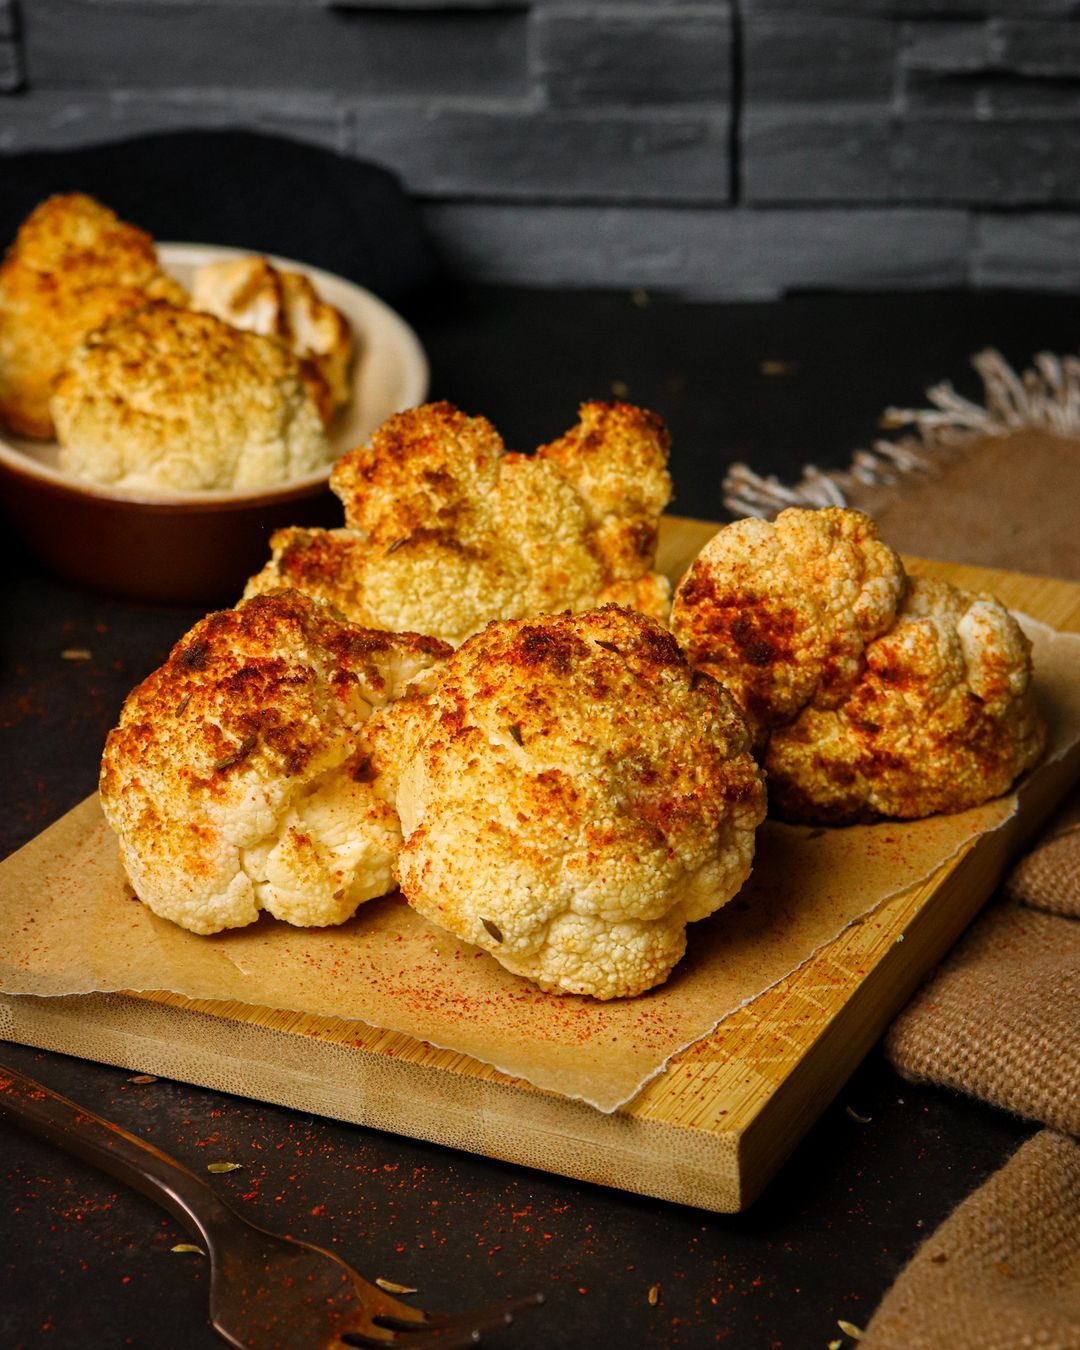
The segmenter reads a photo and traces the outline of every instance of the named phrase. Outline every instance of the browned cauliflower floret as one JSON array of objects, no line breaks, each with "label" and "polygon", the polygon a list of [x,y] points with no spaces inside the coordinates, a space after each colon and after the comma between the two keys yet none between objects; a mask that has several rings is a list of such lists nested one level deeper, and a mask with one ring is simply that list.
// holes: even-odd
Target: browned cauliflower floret
[{"label": "browned cauliflower floret", "polygon": [[247,595],[284,586],[296,587],[339,608],[350,620],[370,626],[430,633],[456,645],[490,621],[569,609],[581,611],[611,600],[666,617],[669,595],[667,581],[652,569],[659,512],[670,496],[666,433],[656,417],[624,405],[584,404],[581,427],[534,455],[508,454],[492,424],[442,403],[395,415],[376,433],[370,446],[345,455],[334,468],[330,483],[345,505],[346,529],[333,531],[285,530],[272,537],[272,561],[248,583]]},{"label": "browned cauliflower floret", "polygon": [[0,420],[17,433],[48,440],[55,434],[49,404],[55,381],[69,356],[87,334],[108,320],[158,297],[185,304],[183,288],[160,271],[151,236],[119,219],[112,211],[86,195],[76,193],[51,197],[36,208],[24,222],[0,269]]},{"label": "browned cauliflower floret", "polygon": [[359,629],[297,593],[285,592],[252,600],[202,620],[175,646],[167,662],[132,692],[106,744],[99,787],[106,817],[119,836],[123,862],[137,895],[156,913],[201,935],[252,923],[262,908],[294,925],[319,926],[343,922],[364,901],[390,891],[401,830],[383,784],[381,759],[367,724],[374,711],[425,689],[433,668],[450,650],[433,639]]},{"label": "browned cauliflower floret", "polygon": [[860,512],[827,507],[821,510],[792,509],[781,512],[774,523],[745,518],[723,528],[704,548],[676,590],[671,617],[672,630],[694,666],[715,676],[734,696],[761,736],[795,717],[806,705],[829,709],[843,700],[861,672],[865,645],[890,627],[904,592],[905,572],[898,556],[882,542],[872,521]]},{"label": "browned cauliflower floret", "polygon": [[208,314],[156,302],[117,317],[88,336],[76,350],[56,382],[51,407],[61,447],[60,466],[92,482],[150,491],[248,489],[285,483],[325,466],[333,456],[317,408],[302,380],[297,358],[276,340],[240,330]]},{"label": "browned cauliflower floret", "polygon": [[692,672],[669,633],[656,621],[613,606],[594,611],[493,624],[464,644],[447,663],[429,697],[390,710],[385,726],[397,738],[397,801],[405,841],[397,868],[402,891],[420,914],[495,956],[504,966],[553,992],[586,994],[603,999],[635,995],[663,981],[684,952],[686,923],[709,915],[733,897],[750,872],[756,828],[765,813],[765,792],[745,724],[733,702],[712,679]]},{"label": "browned cauliflower floret", "polygon": [[773,732],[765,760],[772,803],[789,819],[843,823],[889,816],[910,818],[965,809],[1007,791],[1017,776],[1039,759],[1045,736],[1031,688],[1030,644],[1013,618],[993,597],[972,595],[941,582],[915,578],[895,624],[866,648],[864,671],[837,708],[807,707],[794,722]]},{"label": "browned cauliflower floret", "polygon": [[339,310],[320,298],[310,279],[304,274],[277,268],[261,255],[249,255],[208,264],[196,270],[192,286],[191,305],[242,329],[277,338],[293,351],[300,361],[302,375],[319,408],[324,424],[329,425],[337,411],[350,401],[354,340],[349,324]]}]

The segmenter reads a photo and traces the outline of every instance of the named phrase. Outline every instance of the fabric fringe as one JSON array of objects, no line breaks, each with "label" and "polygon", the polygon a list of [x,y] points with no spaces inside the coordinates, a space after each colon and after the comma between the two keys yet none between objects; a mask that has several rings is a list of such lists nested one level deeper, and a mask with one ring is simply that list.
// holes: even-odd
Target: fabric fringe
[{"label": "fabric fringe", "polygon": [[980,438],[1006,435],[1024,429],[1039,429],[1062,436],[1080,436],[1080,357],[1039,353],[1034,359],[1034,367],[1018,375],[999,352],[990,348],[972,357],[972,364],[983,382],[983,403],[974,402],[958,394],[949,380],[928,389],[929,409],[887,409],[883,419],[884,427],[909,429],[899,440],[876,440],[870,449],[857,449],[847,470],[825,472],[810,464],[804,468],[800,482],[787,487],[775,476],[760,476],[742,462],[731,464],[724,479],[724,504],[734,515],[770,518],[786,507],[846,506],[859,486],[895,484],[910,474],[931,472],[941,455]]}]

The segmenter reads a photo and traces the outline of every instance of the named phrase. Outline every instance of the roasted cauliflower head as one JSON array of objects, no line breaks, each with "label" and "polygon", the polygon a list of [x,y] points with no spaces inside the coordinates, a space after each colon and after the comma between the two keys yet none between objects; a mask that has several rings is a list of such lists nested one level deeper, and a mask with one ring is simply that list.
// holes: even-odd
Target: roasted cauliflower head
[{"label": "roasted cauliflower head", "polygon": [[693,665],[714,675],[735,697],[756,729],[774,810],[792,820],[841,824],[889,816],[910,818],[963,809],[1001,794],[1041,753],[1045,733],[1032,697],[1030,647],[1014,618],[993,598],[973,596],[942,583],[911,579],[868,517],[852,509],[786,510],[772,524],[749,518],[726,527],[706,546],[676,590],[671,627]]},{"label": "roasted cauliflower head", "polygon": [[120,220],[113,211],[82,193],[53,196],[36,208],[21,227],[0,268],[0,420],[18,434],[50,440],[55,433],[49,406],[55,380],[72,352],[89,332],[112,318],[157,298],[185,304],[184,289],[160,271],[153,241],[148,234]]},{"label": "roasted cauliflower head", "polygon": [[192,285],[191,305],[240,328],[279,339],[299,358],[302,377],[313,395],[325,425],[330,424],[338,410],[350,402],[354,339],[348,323],[340,311],[321,298],[307,275],[275,267],[262,255],[249,255],[208,264],[196,270]]},{"label": "roasted cauliflower head", "polygon": [[298,594],[285,592],[255,599],[203,619],[175,646],[167,661],[132,692],[105,746],[99,789],[106,817],[119,837],[122,860],[136,893],[154,912],[198,934],[251,924],[262,910],[300,926],[325,926],[349,919],[361,902],[390,891],[400,834],[397,816],[383,783],[382,760],[374,727],[380,709],[422,693],[449,649],[433,639],[359,629]]},{"label": "roasted cauliflower head", "polygon": [[906,575],[899,557],[880,538],[871,518],[850,509],[827,508],[818,510],[791,509],[781,512],[773,523],[751,518],[728,524],[706,545],[676,589],[671,616],[672,630],[694,666],[711,674],[731,692],[763,740],[771,728],[793,720],[807,705],[827,710],[840,704],[863,670],[865,645],[890,628],[905,590]]},{"label": "roasted cauliflower head", "polygon": [[51,408],[61,446],[60,466],[87,481],[156,492],[255,488],[289,482],[328,463],[333,453],[316,406],[303,381],[296,357],[276,340],[240,330],[208,314],[157,302],[120,316],[93,332],[74,352],[55,385]]},{"label": "roasted cauliflower head", "polygon": [[159,269],[154,240],[83,193],[70,193],[41,202],[27,217],[0,267],[0,421],[19,434],[49,441],[55,433],[49,407],[54,383],[71,353],[92,329],[154,298],[185,304],[184,289]]},{"label": "roasted cauliflower head", "polygon": [[765,813],[765,792],[745,724],[734,703],[713,679],[693,672],[668,632],[656,621],[614,605],[596,611],[495,623],[468,640],[446,663],[431,694],[387,713],[388,737],[396,743],[396,801],[405,838],[397,870],[403,894],[425,918],[491,953],[503,966],[548,990],[606,999],[636,995],[664,980],[685,950],[685,924],[713,913],[736,893],[750,872],[756,828]]},{"label": "roasted cauliflower head", "polygon": [[866,647],[863,670],[837,707],[807,706],[792,722],[773,731],[765,758],[771,803],[789,819],[848,824],[884,816],[908,818],[966,809],[1007,791],[1019,774],[1037,762],[1044,745],[1044,728],[1033,698],[1030,645],[1015,619],[993,597],[973,595],[941,582],[915,578],[894,624]]},{"label": "roasted cauliflower head", "polygon": [[564,610],[583,611],[613,601],[665,618],[670,597],[667,581],[653,570],[659,513],[670,498],[667,431],[655,415],[621,404],[585,404],[579,425],[564,438],[530,456],[507,452],[493,425],[441,402],[391,417],[366,446],[341,458],[332,472],[331,485],[345,505],[346,528],[337,531],[283,529],[272,538],[272,560],[248,583],[247,595],[289,585],[332,604],[353,621],[369,626],[429,633],[456,645],[491,621]]}]

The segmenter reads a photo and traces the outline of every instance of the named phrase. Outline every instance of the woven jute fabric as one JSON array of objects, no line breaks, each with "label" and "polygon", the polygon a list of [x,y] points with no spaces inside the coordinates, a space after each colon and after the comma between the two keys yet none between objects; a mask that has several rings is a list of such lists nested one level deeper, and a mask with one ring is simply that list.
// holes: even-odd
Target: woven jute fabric
[{"label": "woven jute fabric", "polygon": [[1026,1142],[1010,1161],[963,1203],[922,1246],[894,1284],[868,1326],[861,1344],[867,1350],[1015,1350],[1038,1346],[1047,1350],[1080,1350],[1080,1146],[1073,1139],[1045,1129]]},{"label": "woven jute fabric", "polygon": [[1005,901],[993,907],[977,923],[892,1026],[886,1038],[886,1052],[904,1078],[949,1086],[1064,1131],[1080,1134],[1080,922]]},{"label": "woven jute fabric", "polygon": [[872,514],[884,538],[900,552],[973,564],[1080,580],[1080,532],[1076,527],[1076,503],[1080,498],[1080,441],[1029,428],[1009,435],[975,440],[953,450],[939,452],[927,472],[907,475],[902,487],[857,483],[846,493],[849,503]]},{"label": "woven jute fabric", "polygon": [[1080,1133],[1080,797],[1078,793],[1006,879],[1002,897],[981,917],[892,1026],[886,1038],[886,1053],[905,1078],[948,1086],[1052,1126],[1033,1137],[924,1244],[891,1288],[870,1324],[863,1342],[871,1350],[1013,1350],[1014,1346],[1080,1350],[1080,1145],[1066,1135]]},{"label": "woven jute fabric", "polygon": [[1006,883],[1005,891],[1012,899],[1039,909],[1080,919],[1080,792],[1076,792],[1066,806],[1055,818],[1034,849],[1014,867]]}]

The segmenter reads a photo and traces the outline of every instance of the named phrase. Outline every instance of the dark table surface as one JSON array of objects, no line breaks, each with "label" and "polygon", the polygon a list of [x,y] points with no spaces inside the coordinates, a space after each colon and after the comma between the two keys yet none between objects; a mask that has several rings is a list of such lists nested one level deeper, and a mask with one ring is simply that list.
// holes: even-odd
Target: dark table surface
[{"label": "dark table surface", "polygon": [[[952,1094],[904,1084],[875,1051],[808,1134],[760,1200],[743,1216],[716,1216],[167,1081],[132,1085],[129,1072],[4,1044],[0,1058],[149,1139],[199,1172],[214,1159],[240,1162],[243,1170],[211,1179],[240,1212],[264,1226],[332,1245],[365,1272],[416,1286],[424,1306],[456,1308],[504,1294],[543,1290],[548,1302],[490,1343],[526,1347],[623,1345],[821,1347],[841,1336],[837,1318],[862,1326],[916,1245],[1031,1132],[1032,1126]],[[789,478],[805,460],[839,468],[873,434],[886,404],[920,404],[924,386],[947,375],[974,394],[966,357],[991,343],[1022,364],[1036,349],[1071,350],[1077,331],[1075,302],[1063,297],[928,295],[797,298],[774,304],[693,305],[650,297],[470,289],[411,312],[433,360],[433,393],[490,416],[513,446],[524,449],[565,429],[579,399],[617,394],[661,411],[673,429],[678,512],[717,517],[724,466],[734,457]],[[190,1350],[219,1344],[206,1321],[207,1269],[201,1257],[169,1250],[187,1237],[173,1220],[89,1168],[5,1126],[0,1128],[4,1197],[0,1220],[0,1346],[146,1347]],[[15,849],[94,789],[101,745],[127,691],[161,661],[198,612],[139,607],[87,594],[47,575],[4,538],[0,684],[0,856]],[[88,662],[61,659],[70,647],[90,650]],[[766,362],[784,362],[783,376],[763,373]]]}]

